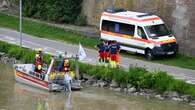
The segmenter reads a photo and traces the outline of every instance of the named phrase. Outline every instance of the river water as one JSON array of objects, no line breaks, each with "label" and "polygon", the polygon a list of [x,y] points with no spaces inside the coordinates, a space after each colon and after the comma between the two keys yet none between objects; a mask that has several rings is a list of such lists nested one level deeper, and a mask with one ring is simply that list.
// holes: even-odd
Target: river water
[{"label": "river water", "polygon": [[191,106],[180,103],[155,100],[147,99],[140,97],[131,97],[120,94],[122,93],[115,92],[105,89],[99,88],[85,87],[82,91],[72,92],[71,94],[63,93],[64,92],[58,93],[51,93],[31,87],[15,82],[14,77],[14,73],[12,68],[8,66],[0,64],[0,110],[194,110]]}]

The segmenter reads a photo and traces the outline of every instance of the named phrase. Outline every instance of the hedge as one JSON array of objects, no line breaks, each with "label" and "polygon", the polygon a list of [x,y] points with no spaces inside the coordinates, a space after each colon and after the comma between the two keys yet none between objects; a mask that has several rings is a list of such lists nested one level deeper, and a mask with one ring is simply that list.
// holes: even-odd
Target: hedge
[{"label": "hedge", "polygon": [[[34,59],[35,57],[36,51],[30,50],[26,48],[21,48],[18,46],[10,44],[0,41],[0,52],[5,53],[10,57],[12,57],[16,58],[16,59],[21,61],[25,63],[34,63]],[[44,57],[44,62],[46,63],[50,63],[50,57],[52,56],[45,54]]]}]

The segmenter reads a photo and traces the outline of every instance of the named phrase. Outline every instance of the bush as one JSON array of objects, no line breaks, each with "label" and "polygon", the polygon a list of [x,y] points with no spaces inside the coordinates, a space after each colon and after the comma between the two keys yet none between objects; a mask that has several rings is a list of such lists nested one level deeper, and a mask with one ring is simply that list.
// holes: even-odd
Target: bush
[{"label": "bush", "polygon": [[[5,43],[1,41],[0,42],[0,52],[2,52],[6,53],[9,57],[13,57],[17,59],[18,60],[20,60],[24,62],[25,63],[34,63],[35,53],[37,52],[28,49],[26,48],[21,48],[18,46],[13,45],[11,44]],[[50,55],[44,54],[44,63],[45,61],[48,65],[49,64],[51,59],[50,60],[51,56]]]},{"label": "bush", "polygon": [[154,78],[155,76],[154,80],[155,79],[154,83],[153,88],[159,92],[162,93],[166,91],[169,91],[170,89],[171,84],[174,82],[174,78],[171,76],[167,75],[167,73],[165,72],[159,72],[155,73],[155,74]]},{"label": "bush", "polygon": [[24,50],[23,52],[20,48],[10,48],[8,52],[9,56],[12,57],[16,58],[17,60],[21,60],[20,59],[24,53],[23,54]]},{"label": "bush", "polygon": [[189,89],[188,87],[184,92],[183,90],[184,94],[190,95],[194,97],[195,97],[195,86],[193,85],[189,85]]},{"label": "bush", "polygon": [[61,23],[74,23],[76,19],[75,18],[80,15],[81,11],[81,8],[82,0],[25,0],[23,1],[24,6],[23,11],[25,16],[30,17],[40,18],[40,19],[52,21]]},{"label": "bush", "polygon": [[9,45],[6,43],[1,42],[0,45],[1,43],[0,50],[2,52],[7,53],[9,49],[10,45]]},{"label": "bush", "polygon": [[149,89],[153,88],[153,86],[155,82],[155,74],[151,73],[148,73],[148,72],[144,74],[141,81],[140,82],[140,86],[139,84],[140,88]]},{"label": "bush", "polygon": [[144,78],[144,76],[143,78],[144,74],[148,73],[147,72],[144,68],[132,67],[130,67],[129,70],[127,77],[127,79],[126,79],[128,83],[129,83],[133,85],[138,89],[141,87],[142,82]]},{"label": "bush", "polygon": [[35,52],[30,53],[26,51],[25,50],[25,54],[21,57],[20,61],[21,60],[25,63],[34,63],[35,53]]},{"label": "bush", "polygon": [[188,90],[190,87],[191,86],[183,81],[178,80],[174,80],[173,83],[171,83],[170,87],[171,85],[170,90],[171,91],[176,91],[181,94],[186,94],[187,93],[186,90]]}]

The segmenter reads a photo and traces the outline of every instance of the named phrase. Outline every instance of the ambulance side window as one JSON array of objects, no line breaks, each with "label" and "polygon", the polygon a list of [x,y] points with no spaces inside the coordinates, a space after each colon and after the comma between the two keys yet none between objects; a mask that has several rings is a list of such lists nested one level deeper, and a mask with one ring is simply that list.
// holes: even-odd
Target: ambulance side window
[{"label": "ambulance side window", "polygon": [[123,34],[127,35],[134,36],[135,29],[135,25],[128,24],[122,23],[111,21],[103,20],[102,23],[102,29],[100,30],[111,32]]},{"label": "ambulance side window", "polygon": [[102,23],[102,29],[101,30],[105,31],[114,32],[115,30],[115,26],[114,22],[109,21],[105,20],[103,20]]},{"label": "ambulance side window", "polygon": [[137,32],[138,36],[139,36],[143,39],[146,39],[147,41],[147,37],[142,27],[138,26]]},{"label": "ambulance side window", "polygon": [[113,32],[119,33],[120,32],[119,25],[118,23],[115,23],[115,31]]},{"label": "ambulance side window", "polygon": [[122,34],[131,35],[129,36],[134,36],[135,29],[135,25],[126,24],[122,23],[119,23],[120,27],[120,33]]}]

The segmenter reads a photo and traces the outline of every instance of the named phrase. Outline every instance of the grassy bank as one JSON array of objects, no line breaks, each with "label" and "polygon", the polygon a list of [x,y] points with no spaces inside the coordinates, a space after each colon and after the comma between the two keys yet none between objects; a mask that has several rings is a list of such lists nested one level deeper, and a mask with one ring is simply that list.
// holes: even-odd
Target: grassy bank
[{"label": "grassy bank", "polygon": [[190,57],[183,55],[180,54],[175,57],[168,58],[164,57],[165,58],[159,58],[158,60],[158,58],[152,62],[158,63],[161,63],[162,64],[176,66],[184,68],[192,69],[195,70],[195,57]]},{"label": "grassy bank", "polygon": [[[125,71],[122,69],[113,69],[97,66],[81,63],[79,64],[80,68],[80,72],[83,73],[87,74],[91,76],[95,76],[98,79],[107,80],[105,81],[110,81],[114,80],[124,87],[126,87],[129,83],[138,89],[151,89],[156,91],[160,93],[164,93],[166,91],[175,91],[181,94],[185,94],[193,96],[195,96],[195,86],[190,84],[185,83],[184,81],[176,80],[171,76],[167,75],[167,73],[163,72],[154,72],[154,73],[146,71],[146,69],[142,68],[133,67],[128,70],[129,71]],[[23,48],[10,44],[5,43],[0,41],[0,52],[2,52],[7,53],[10,57],[14,57],[24,62],[28,63],[32,63],[34,59],[35,52],[31,50]],[[48,63],[50,59],[50,55],[45,55],[45,59],[44,60]]]},{"label": "grassy bank", "polygon": [[[70,32],[67,32],[63,29],[50,26],[49,26],[45,24],[35,22],[27,20],[23,20],[23,32],[28,34],[36,36],[42,38],[46,38],[55,40],[59,40],[69,42],[75,44],[79,44],[79,41],[83,45],[87,47],[93,47],[98,43],[98,39],[93,38],[95,39],[88,38],[78,34]],[[5,27],[10,28],[15,30],[19,30],[19,19],[15,17],[11,16],[1,13],[0,14],[0,25],[1,27]]]},{"label": "grassy bank", "polygon": [[[57,28],[43,24],[27,20],[24,20],[23,23],[23,31],[26,33],[43,38],[46,38],[55,40],[59,40],[68,42],[76,44],[78,44],[80,41],[84,46],[93,48],[98,42],[98,39],[92,38],[88,38],[71,32],[67,32],[62,29],[58,28]],[[191,69],[195,69],[195,58],[179,55],[177,57],[173,58],[164,58],[156,59],[154,62],[163,64],[177,66],[179,67]],[[13,29],[18,30],[18,20],[19,22],[18,18],[11,16],[5,15],[7,14],[0,13],[0,25],[1,27],[5,27]],[[143,56],[128,54],[128,57],[138,58],[139,59],[144,60],[144,58]]]},{"label": "grassy bank", "polygon": [[144,68],[132,67],[127,71],[121,70],[123,69],[114,69],[104,68],[97,66],[88,65],[84,64],[80,64],[80,71],[89,75],[94,76],[98,79],[100,79],[108,81],[114,80],[116,81],[125,88],[126,88],[128,84],[130,84],[137,88],[136,89],[140,90],[141,89],[150,89],[154,90],[159,93],[162,94],[167,91],[175,91],[179,93],[180,94],[185,94],[193,96],[195,96],[195,86],[193,85],[188,84],[183,81],[174,79],[173,77],[168,75],[166,72],[149,72],[145,69]]}]

